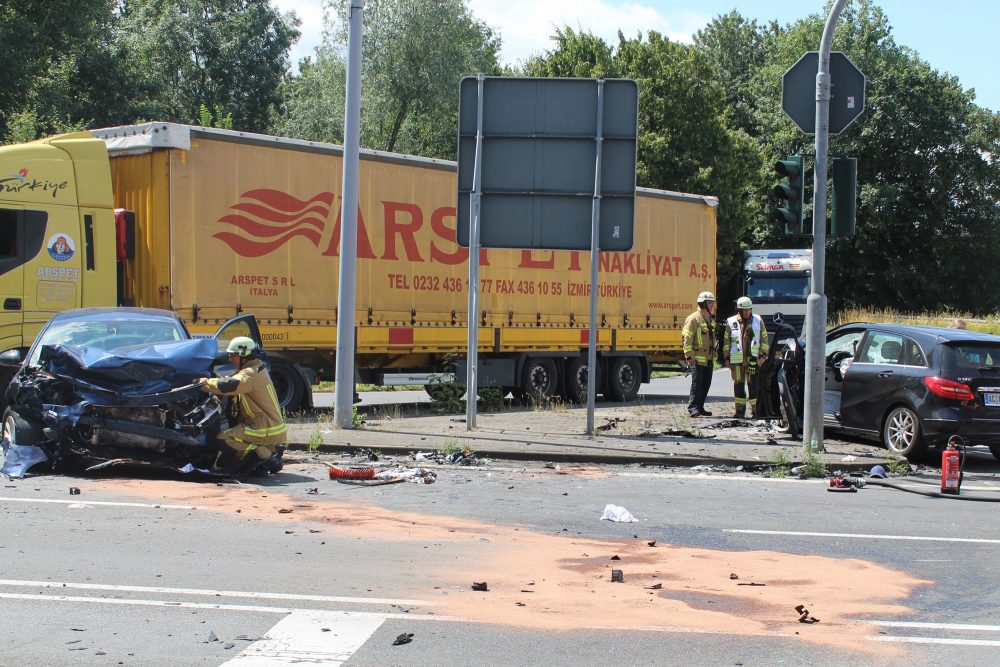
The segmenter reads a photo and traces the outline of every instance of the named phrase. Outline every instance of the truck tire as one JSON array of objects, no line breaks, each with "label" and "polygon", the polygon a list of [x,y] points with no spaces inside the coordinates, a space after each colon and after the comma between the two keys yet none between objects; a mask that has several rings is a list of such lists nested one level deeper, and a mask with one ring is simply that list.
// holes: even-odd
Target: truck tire
[{"label": "truck tire", "polygon": [[279,359],[270,359],[270,375],[275,387],[279,403],[286,413],[290,413],[300,410],[307,390],[301,376],[295,367],[286,361]]},{"label": "truck tire", "polygon": [[542,402],[552,397],[555,393],[558,386],[558,378],[556,364],[552,358],[545,357],[527,358],[523,368],[521,388],[525,393],[528,400]]},{"label": "truck tire", "polygon": [[635,400],[638,395],[642,380],[641,367],[638,357],[616,357],[611,360],[610,367],[609,388],[612,399],[619,402]]},{"label": "truck tire", "polygon": [[[588,360],[586,356],[579,356],[568,361],[565,382],[566,398],[575,403],[582,404],[587,403],[588,381]],[[600,394],[601,384],[600,361],[597,365],[598,372],[596,378],[597,385],[595,393]]]}]

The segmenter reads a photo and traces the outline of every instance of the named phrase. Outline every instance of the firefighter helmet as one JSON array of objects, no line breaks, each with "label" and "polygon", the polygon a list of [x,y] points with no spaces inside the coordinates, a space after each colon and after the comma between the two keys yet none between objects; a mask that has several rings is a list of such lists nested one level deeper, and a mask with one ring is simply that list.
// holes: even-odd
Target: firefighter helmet
[{"label": "firefighter helmet", "polygon": [[237,354],[242,357],[249,357],[256,351],[257,346],[253,339],[245,336],[237,336],[231,340],[227,348],[228,354]]},{"label": "firefighter helmet", "polygon": [[698,295],[697,299],[697,303],[700,304],[710,301],[716,301],[715,297],[713,293],[708,291],[703,291]]},{"label": "firefighter helmet", "polygon": [[752,300],[746,296],[742,296],[737,301],[737,309],[751,309],[753,306]]}]

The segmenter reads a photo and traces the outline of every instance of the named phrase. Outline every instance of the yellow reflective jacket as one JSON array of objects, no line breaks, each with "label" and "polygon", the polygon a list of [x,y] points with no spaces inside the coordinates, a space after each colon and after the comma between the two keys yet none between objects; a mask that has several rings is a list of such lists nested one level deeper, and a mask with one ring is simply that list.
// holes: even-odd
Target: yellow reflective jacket
[{"label": "yellow reflective jacket", "polygon": [[727,319],[723,347],[724,358],[733,366],[747,363],[750,357],[767,356],[769,349],[769,343],[767,331],[760,316],[753,313],[749,320],[744,320],[737,314]]},{"label": "yellow reflective jacket", "polygon": [[714,328],[710,320],[706,320],[703,310],[699,308],[699,310],[686,317],[682,332],[682,348],[685,359],[701,366],[712,366],[715,346],[715,337]]},{"label": "yellow reflective jacket", "polygon": [[221,379],[215,378],[208,380],[207,387],[211,393],[235,397],[238,406],[239,424],[230,430],[233,436],[243,442],[256,445],[277,445],[285,443],[287,430],[274,386],[262,361],[255,358],[227,380],[236,379],[239,383],[235,390],[227,392],[220,390],[217,385]]}]

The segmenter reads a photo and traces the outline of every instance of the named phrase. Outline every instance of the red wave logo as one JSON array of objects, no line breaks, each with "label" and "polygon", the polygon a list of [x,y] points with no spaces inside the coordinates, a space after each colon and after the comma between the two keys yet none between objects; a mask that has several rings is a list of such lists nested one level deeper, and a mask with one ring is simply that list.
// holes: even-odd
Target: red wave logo
[{"label": "red wave logo", "polygon": [[322,192],[304,201],[284,192],[271,189],[255,189],[242,194],[240,201],[229,207],[233,212],[220,218],[218,222],[235,227],[235,231],[220,232],[212,236],[228,244],[237,254],[246,257],[257,257],[268,254],[297,236],[305,237],[318,248],[335,196],[328,192]]}]

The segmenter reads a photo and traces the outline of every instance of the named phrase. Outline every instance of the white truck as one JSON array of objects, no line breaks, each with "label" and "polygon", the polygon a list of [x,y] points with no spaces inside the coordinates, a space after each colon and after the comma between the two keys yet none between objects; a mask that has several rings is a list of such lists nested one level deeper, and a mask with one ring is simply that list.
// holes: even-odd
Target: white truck
[{"label": "white truck", "polygon": [[754,305],[754,313],[761,316],[770,335],[774,333],[779,324],[784,323],[794,328],[797,335],[802,335],[806,311],[806,302],[811,290],[812,264],[812,249],[757,249],[744,251],[743,284],[742,294],[751,298]]}]

